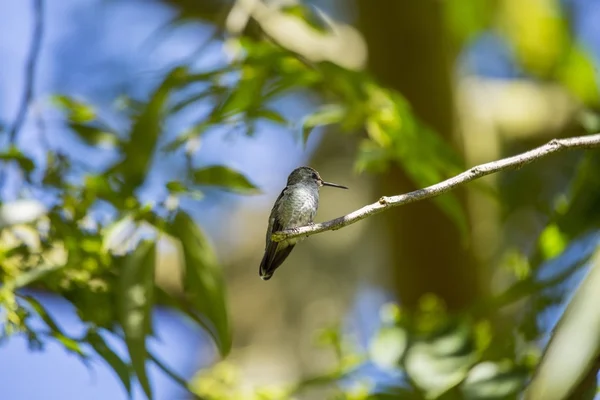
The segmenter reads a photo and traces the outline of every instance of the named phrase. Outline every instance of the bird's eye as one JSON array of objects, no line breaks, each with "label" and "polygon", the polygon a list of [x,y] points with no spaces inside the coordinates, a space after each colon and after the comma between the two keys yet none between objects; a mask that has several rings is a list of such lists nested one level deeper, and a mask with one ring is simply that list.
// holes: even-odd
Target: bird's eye
[{"label": "bird's eye", "polygon": [[312,176],[313,179],[318,180],[319,178],[316,173],[313,173]]}]

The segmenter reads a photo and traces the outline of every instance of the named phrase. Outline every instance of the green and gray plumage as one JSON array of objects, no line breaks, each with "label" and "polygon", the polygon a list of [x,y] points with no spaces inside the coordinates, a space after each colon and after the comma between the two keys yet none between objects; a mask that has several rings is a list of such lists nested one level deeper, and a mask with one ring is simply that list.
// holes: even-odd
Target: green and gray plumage
[{"label": "green and gray plumage", "polygon": [[273,242],[270,237],[274,232],[308,225],[312,223],[317,212],[319,200],[319,187],[328,186],[347,189],[347,187],[323,181],[317,171],[309,167],[301,167],[296,169],[289,175],[287,184],[277,199],[270,214],[266,238],[265,252],[259,268],[259,275],[264,280],[270,279],[275,271],[288,256],[300,238],[289,239],[278,242]]}]

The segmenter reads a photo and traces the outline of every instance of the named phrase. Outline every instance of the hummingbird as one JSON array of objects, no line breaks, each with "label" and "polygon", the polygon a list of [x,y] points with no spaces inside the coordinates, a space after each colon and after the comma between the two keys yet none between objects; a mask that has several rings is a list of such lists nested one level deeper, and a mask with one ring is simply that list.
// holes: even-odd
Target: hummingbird
[{"label": "hummingbird", "polygon": [[348,189],[344,186],[324,181],[316,170],[310,167],[304,166],[293,170],[287,180],[287,184],[275,202],[269,217],[266,241],[265,252],[259,268],[259,275],[265,281],[270,279],[275,271],[284,261],[301,238],[286,239],[280,242],[272,241],[271,236],[274,232],[312,224],[318,208],[319,196],[319,188],[325,186]]}]

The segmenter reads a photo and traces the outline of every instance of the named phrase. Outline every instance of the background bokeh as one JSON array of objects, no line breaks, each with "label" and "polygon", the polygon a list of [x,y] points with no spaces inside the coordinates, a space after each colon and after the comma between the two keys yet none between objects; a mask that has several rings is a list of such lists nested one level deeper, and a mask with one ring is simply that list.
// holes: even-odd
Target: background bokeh
[{"label": "background bokeh", "polygon": [[[589,267],[588,258],[596,251],[600,204],[599,155],[567,151],[517,171],[490,176],[434,200],[406,205],[339,230],[313,236],[301,243],[268,283],[258,279],[268,215],[291,170],[300,165],[313,165],[325,180],[349,186],[350,192],[323,188],[317,221],[339,217],[387,195],[399,194],[443,180],[467,167],[526,151],[551,139],[597,132],[600,128],[598,70],[600,51],[600,3],[590,0],[341,1],[159,0],[0,1],[0,139],[2,144],[1,201],[4,207],[24,199],[35,199],[49,214],[47,224],[84,210],[74,227],[83,236],[72,236],[66,228],[41,239],[42,248],[20,250],[39,255],[63,241],[68,255],[55,261],[75,270],[85,269],[84,239],[118,242],[101,251],[111,255],[123,241],[126,253],[137,247],[139,238],[157,239],[156,284],[177,299],[190,293],[181,285],[181,248],[154,233],[173,217],[167,201],[176,202],[202,229],[215,253],[225,290],[212,295],[223,296],[231,330],[232,351],[223,358],[208,331],[157,295],[149,350],[188,382],[191,392],[208,399],[309,398],[515,398],[535,369],[552,330]],[[0,348],[2,399],[127,399],[127,392],[114,369],[83,339],[75,352],[54,332],[42,314],[20,315],[29,295],[38,301],[68,337],[82,337],[90,328],[107,329],[105,340],[126,361],[130,353],[119,328],[101,324],[89,313],[113,306],[113,301],[83,300],[91,281],[105,278],[112,297],[111,277],[122,265],[99,254],[106,271],[56,276],[11,291],[11,283],[32,267],[8,262],[22,243],[39,240],[41,215],[23,225],[0,220],[2,264],[0,302],[5,327]],[[445,335],[473,346],[468,353],[445,358],[433,349],[419,366],[412,365],[407,343],[432,343]],[[11,140],[24,89],[36,21],[43,20],[40,51],[34,67],[33,93],[23,125]],[[149,361],[149,379],[156,399],[194,398],[191,393]],[[486,361],[502,372],[502,384],[490,377],[489,390],[468,386],[469,372]],[[182,66],[186,70],[171,99],[171,106],[152,114],[157,91]],[[203,177],[183,188],[186,173],[219,164],[240,175]],[[111,182],[110,197],[87,202],[90,176]],[[58,185],[47,184],[54,154],[69,160]],[[155,113],[162,131],[149,151],[145,134]],[[109,240],[106,228],[123,219],[136,227]],[[141,173],[133,169],[145,151],[152,160]],[[38,331],[44,350],[32,350],[31,332]],[[31,176],[23,170],[22,155],[33,163]],[[132,398],[145,398],[144,390],[135,382]],[[214,296],[205,305],[211,323]],[[108,125],[115,136],[101,137]],[[93,108],[93,118],[78,118]]]}]

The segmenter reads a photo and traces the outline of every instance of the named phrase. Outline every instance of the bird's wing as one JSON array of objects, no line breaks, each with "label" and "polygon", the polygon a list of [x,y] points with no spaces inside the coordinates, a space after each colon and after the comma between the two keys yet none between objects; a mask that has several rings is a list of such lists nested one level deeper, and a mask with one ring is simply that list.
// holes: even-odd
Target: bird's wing
[{"label": "bird's wing", "polygon": [[269,217],[269,225],[267,231],[265,253],[261,262],[259,270],[260,276],[265,280],[269,280],[275,270],[280,266],[290,253],[294,246],[285,243],[272,241],[271,238],[272,233],[285,229],[277,217],[277,208],[280,204],[280,201],[285,195],[287,187],[281,193],[277,199]]},{"label": "bird's wing", "polygon": [[282,229],[282,224],[276,219],[277,212],[277,208],[280,204],[280,200],[283,198],[286,193],[287,187],[282,190],[282,191],[275,202],[270,214],[269,218],[269,222],[266,237],[266,245],[265,250],[268,246],[271,241],[271,236],[273,232],[276,232]]}]

